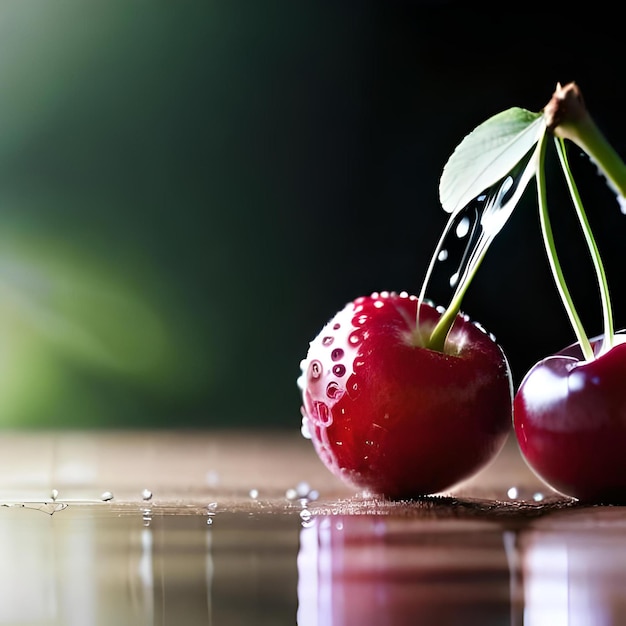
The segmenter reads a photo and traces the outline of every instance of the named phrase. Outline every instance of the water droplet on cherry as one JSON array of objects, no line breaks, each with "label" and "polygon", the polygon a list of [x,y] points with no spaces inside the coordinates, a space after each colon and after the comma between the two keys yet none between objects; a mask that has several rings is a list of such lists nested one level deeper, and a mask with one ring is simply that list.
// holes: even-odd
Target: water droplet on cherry
[{"label": "water droplet on cherry", "polygon": [[333,372],[337,377],[341,377],[346,373],[346,369],[344,365],[342,364],[338,364],[333,367]]},{"label": "water droplet on cherry", "polygon": [[327,405],[321,402],[316,402],[316,411],[318,419],[320,425],[328,427],[333,423],[332,413]]},{"label": "water droplet on cherry", "polygon": [[363,314],[363,315],[356,316],[352,321],[353,325],[357,326],[361,326],[367,323],[368,319],[367,315]]},{"label": "water droplet on cherry", "polygon": [[334,361],[339,361],[344,355],[344,350],[340,348],[335,348],[331,353],[331,359]]},{"label": "water droplet on cherry", "polygon": [[301,429],[301,433],[302,437],[306,439],[310,439],[312,438],[312,434],[310,430],[310,423],[308,417],[304,416],[303,416],[302,420]]},{"label": "water droplet on cherry", "polygon": [[313,380],[319,379],[322,374],[322,366],[319,360],[312,360],[309,366],[309,378]]},{"label": "water droplet on cherry", "polygon": [[331,399],[337,399],[341,394],[341,388],[336,382],[332,381],[326,386],[326,395]]},{"label": "water droplet on cherry", "polygon": [[346,384],[346,390],[348,397],[352,399],[356,399],[360,393],[360,389],[357,375],[351,375]]},{"label": "water droplet on cherry", "polygon": [[347,341],[351,344],[349,345],[355,346],[361,343],[362,341],[362,337],[360,332],[356,331],[352,333],[351,333]]}]

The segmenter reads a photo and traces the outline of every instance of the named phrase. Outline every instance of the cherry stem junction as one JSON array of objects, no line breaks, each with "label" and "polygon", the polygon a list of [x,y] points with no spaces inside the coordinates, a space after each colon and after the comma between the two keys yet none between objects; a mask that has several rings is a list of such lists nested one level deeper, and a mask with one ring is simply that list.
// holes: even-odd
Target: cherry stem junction
[{"label": "cherry stem junction", "polygon": [[[606,273],[567,159],[565,140],[571,141],[584,151],[605,177],[610,188],[615,192],[624,212],[626,213],[626,165],[604,137],[587,111],[580,90],[574,82],[563,87],[559,84],[549,102],[541,113],[544,124],[530,159],[525,163],[521,159],[506,177],[485,192],[488,198],[485,216],[506,207],[512,212],[531,176],[536,178],[540,225],[545,249],[556,286],[585,359],[592,360],[596,356],[576,310],[557,255],[548,209],[545,169],[546,139],[549,134],[553,135],[557,153],[568,188],[594,267],[600,294],[603,317],[603,338],[598,355],[610,350],[614,344],[613,316]],[[455,214],[448,221],[428,268],[418,301],[416,338],[423,347],[443,352],[448,334],[460,310],[462,301],[492,241],[506,220],[507,213],[503,212],[504,218],[496,229],[482,229],[476,242],[471,249],[467,264],[461,263],[463,268],[450,302],[433,328],[421,328],[419,319],[421,306],[438,256],[447,237],[455,222]],[[513,193],[507,197],[510,181],[520,174],[520,165],[523,172]]]},{"label": "cherry stem junction", "polygon": [[550,102],[544,109],[544,113],[548,127],[556,137],[569,140],[583,150],[596,165],[606,178],[610,188],[618,195],[618,199],[622,201],[626,194],[626,165],[599,129],[586,108],[581,92],[576,83],[570,83],[562,87],[559,83]]}]

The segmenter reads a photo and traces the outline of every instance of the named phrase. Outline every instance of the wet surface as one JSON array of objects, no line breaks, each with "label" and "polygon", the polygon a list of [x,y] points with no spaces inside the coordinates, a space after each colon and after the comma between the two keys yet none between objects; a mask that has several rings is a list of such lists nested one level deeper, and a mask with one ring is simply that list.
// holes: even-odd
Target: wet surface
[{"label": "wet surface", "polygon": [[[150,625],[278,625],[321,626],[344,625],[465,624],[527,626],[542,624],[622,624],[626,618],[626,607],[621,592],[626,582],[626,510],[622,507],[587,507],[549,492],[527,470],[510,444],[492,467],[451,493],[410,502],[388,502],[355,493],[334,481],[300,438],[204,433],[170,435],[105,434],[8,436],[1,445],[0,525],[0,624],[77,625],[99,624]],[[72,463],[75,473],[60,471]]]}]

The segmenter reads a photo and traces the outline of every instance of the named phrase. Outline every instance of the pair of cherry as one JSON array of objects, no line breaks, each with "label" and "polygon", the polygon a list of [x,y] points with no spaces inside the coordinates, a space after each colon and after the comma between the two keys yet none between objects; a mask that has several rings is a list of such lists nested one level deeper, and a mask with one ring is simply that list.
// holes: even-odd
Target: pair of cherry
[{"label": "pair of cherry", "polygon": [[[437,308],[424,298],[426,282],[419,297],[383,292],[355,300],[334,316],[311,344],[298,382],[303,396],[303,428],[327,468],[351,485],[392,498],[411,498],[442,491],[475,474],[499,453],[513,424],[521,452],[530,466],[553,490],[592,503],[623,503],[626,499],[626,334],[614,332],[604,272],[565,158],[563,139],[572,140],[592,157],[619,193],[626,189],[626,168],[598,131],[585,108],[577,85],[558,86],[549,104],[537,115],[517,108],[486,121],[461,143],[445,167],[439,189],[444,208],[453,214],[486,187],[497,190],[487,208],[498,226],[488,232],[490,238],[478,240],[449,307]],[[461,300],[497,230],[502,227],[531,177],[537,176],[540,211],[544,241],[555,279],[579,342],[535,364],[514,392],[508,361],[493,336],[459,312]],[[563,278],[552,239],[546,204],[543,174],[544,138],[553,134],[596,268],[602,293],[605,322],[604,336],[589,340],[584,335]],[[485,169],[474,155],[487,153],[494,180],[485,179]],[[505,175],[521,164],[523,168],[516,174],[514,190]]]}]

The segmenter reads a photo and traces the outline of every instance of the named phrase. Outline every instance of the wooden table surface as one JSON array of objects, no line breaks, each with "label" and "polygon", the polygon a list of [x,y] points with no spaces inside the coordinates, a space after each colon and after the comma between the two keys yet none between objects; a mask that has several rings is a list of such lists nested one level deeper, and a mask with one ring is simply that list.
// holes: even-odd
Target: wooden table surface
[{"label": "wooden table surface", "polygon": [[[445,494],[409,502],[391,502],[366,496],[338,482],[319,461],[311,445],[299,432],[258,431],[160,431],[4,432],[0,442],[0,624],[77,625],[92,624],[159,625],[167,624],[340,626],[481,625],[529,626],[570,624],[595,625],[626,624],[626,606],[622,591],[626,583],[626,510],[622,507],[589,507],[552,493],[527,469],[511,437],[499,457],[478,475]],[[309,498],[296,497],[299,488]]]},{"label": "wooden table surface", "polygon": [[[253,489],[262,498],[279,505],[286,491],[304,481],[325,500],[349,498],[358,494],[330,474],[317,457],[310,442],[302,437],[298,431],[112,431],[100,430],[48,432],[10,431],[0,435],[0,500],[48,498],[53,490],[65,498],[97,499],[104,491],[112,492],[118,502],[140,500],[142,489],[149,489],[162,503],[193,502],[212,493],[245,501]],[[472,479],[453,488],[450,493],[456,496],[507,500],[510,487],[517,488],[520,494],[550,493],[527,467],[521,458],[513,437],[509,437],[506,446],[494,462]]]}]

